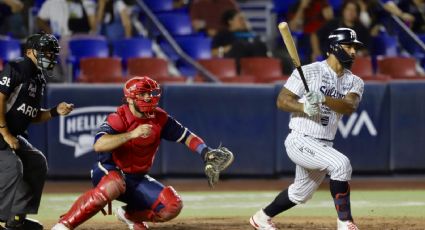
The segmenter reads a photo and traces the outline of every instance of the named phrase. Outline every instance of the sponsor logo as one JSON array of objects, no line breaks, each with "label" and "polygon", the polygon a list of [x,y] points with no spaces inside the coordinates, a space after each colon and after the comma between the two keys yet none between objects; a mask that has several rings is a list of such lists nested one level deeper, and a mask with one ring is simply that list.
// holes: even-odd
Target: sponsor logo
[{"label": "sponsor logo", "polygon": [[342,120],[339,121],[338,125],[338,129],[341,134],[343,138],[347,138],[350,134],[354,136],[358,136],[360,132],[363,127],[365,127],[368,131],[371,136],[377,136],[378,133],[374,125],[367,112],[363,110],[360,114],[356,113],[351,114],[346,123],[344,124]]},{"label": "sponsor logo", "polygon": [[75,147],[74,155],[76,158],[93,151],[93,147],[94,137],[97,131],[100,126],[105,120],[108,114],[116,111],[116,107],[110,106],[92,106],[90,107],[86,107],[74,109],[70,115],[60,117],[59,132],[60,132],[59,137],[60,135],[59,141],[63,144],[68,146]]}]

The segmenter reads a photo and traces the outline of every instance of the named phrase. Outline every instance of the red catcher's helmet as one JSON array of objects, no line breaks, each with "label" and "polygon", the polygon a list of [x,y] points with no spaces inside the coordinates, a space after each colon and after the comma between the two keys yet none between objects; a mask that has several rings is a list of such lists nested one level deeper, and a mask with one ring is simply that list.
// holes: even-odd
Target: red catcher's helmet
[{"label": "red catcher's helmet", "polygon": [[[161,95],[161,91],[160,86],[156,81],[146,76],[141,77],[137,76],[128,80],[125,84],[123,89],[125,97],[134,100],[135,104],[140,112],[153,112],[157,106]],[[141,96],[145,93],[149,93],[150,97],[146,100]]]}]

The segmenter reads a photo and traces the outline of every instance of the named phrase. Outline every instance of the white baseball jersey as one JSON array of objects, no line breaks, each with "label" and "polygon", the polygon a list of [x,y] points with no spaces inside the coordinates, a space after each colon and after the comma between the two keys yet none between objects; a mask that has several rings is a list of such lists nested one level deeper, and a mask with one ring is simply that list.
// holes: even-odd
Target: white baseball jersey
[{"label": "white baseball jersey", "polygon": [[[364,81],[357,76],[353,74],[348,70],[344,70],[342,77],[337,77],[337,75],[326,62],[326,60],[320,62],[316,62],[302,67],[305,78],[310,91],[320,92],[326,96],[342,99],[347,93],[355,93],[359,95],[361,100],[364,89]],[[310,117],[304,113],[292,113],[289,125],[290,129],[302,134],[321,139],[332,140],[334,139],[337,129],[339,120],[341,119],[342,115],[332,110],[326,105],[320,105],[320,114]],[[294,70],[284,87],[300,97],[299,102],[304,103],[306,92],[300,77],[298,71]]]}]

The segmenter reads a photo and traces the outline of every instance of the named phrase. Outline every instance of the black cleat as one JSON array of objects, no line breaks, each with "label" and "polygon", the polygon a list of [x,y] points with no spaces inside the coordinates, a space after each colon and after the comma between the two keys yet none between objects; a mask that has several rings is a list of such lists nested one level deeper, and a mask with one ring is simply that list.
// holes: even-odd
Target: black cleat
[{"label": "black cleat", "polygon": [[44,230],[43,225],[36,220],[28,218],[24,218],[26,217],[23,215],[17,215],[10,219],[6,222],[5,230]]}]

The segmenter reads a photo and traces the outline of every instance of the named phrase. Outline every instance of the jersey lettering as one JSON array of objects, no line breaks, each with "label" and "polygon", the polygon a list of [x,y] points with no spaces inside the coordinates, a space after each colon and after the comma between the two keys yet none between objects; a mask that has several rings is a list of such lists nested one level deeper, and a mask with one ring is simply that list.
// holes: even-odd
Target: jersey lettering
[{"label": "jersey lettering", "polygon": [[17,111],[19,111],[23,113],[24,115],[34,118],[37,116],[38,110],[37,108],[33,108],[32,106],[28,105],[25,104],[25,103],[21,103],[23,104],[21,105],[17,108]]},{"label": "jersey lettering", "polygon": [[10,78],[6,76],[5,76],[1,79],[0,84],[0,85],[4,85],[8,87],[10,86]]},{"label": "jersey lettering", "polygon": [[37,88],[36,85],[31,82],[30,83],[28,88],[28,92],[29,96],[33,97],[33,99],[36,95]]}]

